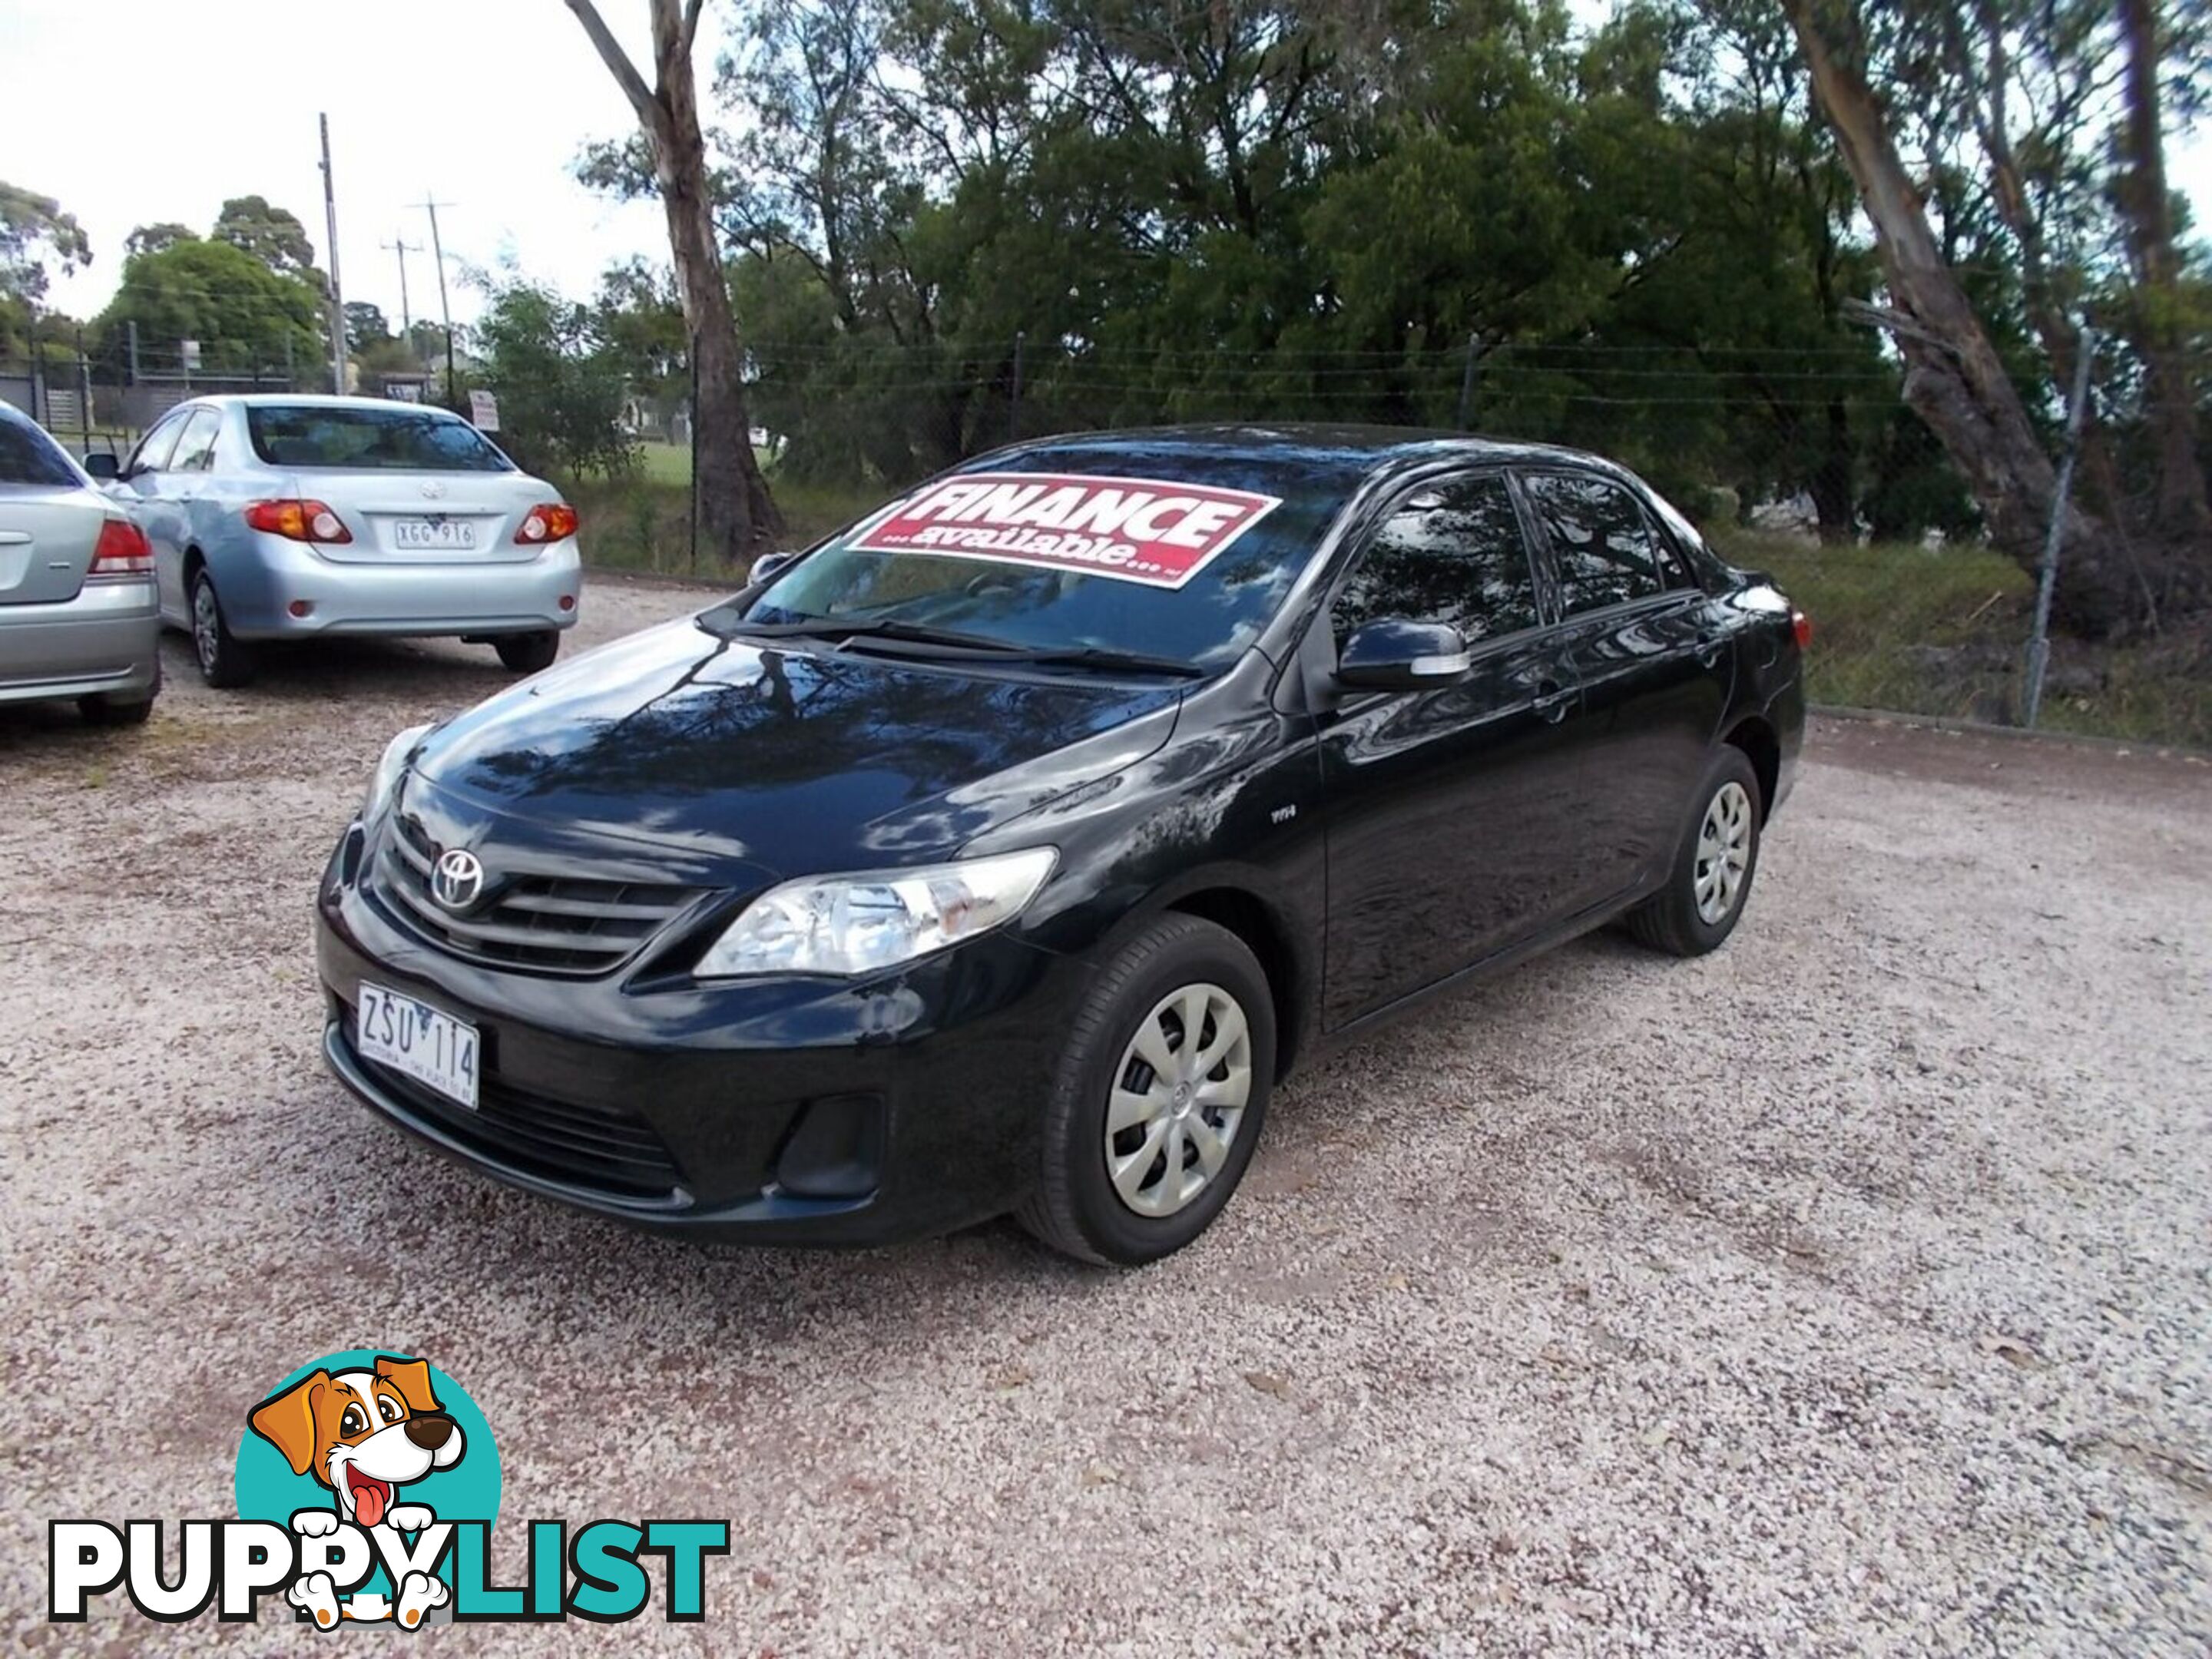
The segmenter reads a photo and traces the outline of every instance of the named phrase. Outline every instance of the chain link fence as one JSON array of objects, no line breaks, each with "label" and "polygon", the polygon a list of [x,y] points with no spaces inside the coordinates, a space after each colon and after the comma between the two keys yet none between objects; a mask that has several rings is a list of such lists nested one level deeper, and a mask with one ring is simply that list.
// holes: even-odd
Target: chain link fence
[{"label": "chain link fence", "polygon": [[[825,532],[931,473],[1006,442],[1059,433],[1182,422],[1310,423],[1449,430],[1590,449],[1630,465],[1696,520],[1728,558],[1772,575],[1816,620],[1811,689],[1820,703],[2014,726],[2027,710],[2038,579],[2031,566],[1988,544],[1972,495],[1939,441],[1904,401],[1899,366],[1879,349],[1727,349],[1464,343],[1450,349],[1369,354],[1040,348],[1022,337],[988,353],[952,356],[817,343],[753,347],[755,439],[796,541]],[[2056,637],[2045,656],[2039,725],[2053,729],[2212,750],[2212,657],[2201,635],[2185,634],[2117,647]],[[613,559],[662,569],[696,568],[685,522],[656,523],[635,493],[617,493],[600,532]],[[2064,411],[2038,410],[2055,459],[2064,446]],[[685,477],[680,455],[647,449],[648,469]]]},{"label": "chain link fence", "polygon": [[[754,442],[795,544],[827,532],[926,476],[1010,441],[1060,433],[1182,422],[1312,423],[1455,430],[1589,448],[1630,465],[1695,518],[1726,557],[1772,575],[1815,619],[1811,690],[1820,702],[2002,725],[2021,720],[2037,588],[2032,570],[1984,542],[1972,497],[1941,445],[1903,401],[1897,367],[1878,350],[1486,344],[1391,353],[1044,346],[1019,337],[981,352],[823,341],[754,344],[749,363]],[[103,353],[48,341],[33,361],[0,362],[0,398],[31,411],[72,447],[122,447],[170,405],[205,392],[324,391],[324,366],[262,361],[224,342],[128,343]],[[2139,741],[2212,749],[2212,655],[2194,634],[2113,647],[2057,637],[2050,643],[2039,725]],[[586,514],[589,556],[609,566],[701,574],[686,413],[678,397],[645,425],[631,477],[562,480]],[[2063,443],[2063,412],[2042,410],[2054,454]]]}]

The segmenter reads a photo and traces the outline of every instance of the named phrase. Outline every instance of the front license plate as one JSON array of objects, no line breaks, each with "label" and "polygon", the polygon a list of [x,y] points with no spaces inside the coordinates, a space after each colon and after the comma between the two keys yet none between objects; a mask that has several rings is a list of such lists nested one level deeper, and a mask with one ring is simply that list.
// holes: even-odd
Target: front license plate
[{"label": "front license plate", "polygon": [[463,1106],[475,1110],[478,1103],[479,1036],[474,1026],[419,1000],[364,981],[360,988],[356,1047],[362,1056],[399,1072]]},{"label": "front license plate", "polygon": [[467,550],[474,547],[473,526],[461,520],[396,520],[392,526],[394,545],[405,550]]}]

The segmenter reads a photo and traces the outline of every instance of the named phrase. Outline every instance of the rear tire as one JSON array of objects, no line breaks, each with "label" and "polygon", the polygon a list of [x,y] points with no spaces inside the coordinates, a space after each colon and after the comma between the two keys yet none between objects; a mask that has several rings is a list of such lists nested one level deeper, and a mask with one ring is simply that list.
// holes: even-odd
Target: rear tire
[{"label": "rear tire", "polygon": [[1070,1255],[1102,1265],[1138,1266],[1164,1257],[1195,1239],[1224,1207],[1249,1165],[1263,1126],[1273,1081],[1275,1031],[1273,998],[1265,972],[1249,948],[1229,931],[1200,918],[1171,915],[1150,926],[1119,950],[1099,974],[1075,1016],[1048,1104],[1039,1185],[1018,1213],[1022,1224],[1045,1243]]},{"label": "rear tire", "polygon": [[1747,755],[1732,745],[1723,745],[1712,758],[1698,789],[1663,890],[1626,915],[1630,934],[1650,948],[1683,958],[1711,951],[1728,939],[1741,917],[1756,872],[1764,804],[1756,772]]},{"label": "rear tire", "polygon": [[231,634],[211,576],[204,568],[194,574],[190,589],[190,622],[198,664],[204,683],[215,689],[234,689],[249,684],[258,672],[258,653]]},{"label": "rear tire", "polygon": [[562,636],[557,630],[550,630],[498,636],[493,642],[503,665],[518,675],[536,673],[551,665],[558,653]]}]

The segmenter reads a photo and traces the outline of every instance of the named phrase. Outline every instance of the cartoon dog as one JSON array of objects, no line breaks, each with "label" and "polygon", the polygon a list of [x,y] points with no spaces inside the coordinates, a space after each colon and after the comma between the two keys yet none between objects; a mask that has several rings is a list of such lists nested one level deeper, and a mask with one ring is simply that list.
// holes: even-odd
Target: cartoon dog
[{"label": "cartoon dog", "polygon": [[[310,1474],[335,1495],[335,1508],[301,1510],[292,1516],[292,1530],[307,1538],[333,1534],[341,1522],[417,1534],[436,1519],[428,1506],[398,1502],[399,1486],[457,1464],[464,1451],[464,1434],[434,1397],[427,1362],[380,1355],[370,1370],[329,1373],[319,1369],[253,1409],[251,1427],[284,1455],[295,1474]],[[400,1587],[396,1612],[380,1595],[356,1595],[341,1606],[330,1573],[303,1574],[287,1595],[326,1631],[345,1618],[357,1620],[397,1619],[404,1627],[416,1627],[428,1610],[447,1601],[448,1587],[433,1574],[410,1571]]]}]

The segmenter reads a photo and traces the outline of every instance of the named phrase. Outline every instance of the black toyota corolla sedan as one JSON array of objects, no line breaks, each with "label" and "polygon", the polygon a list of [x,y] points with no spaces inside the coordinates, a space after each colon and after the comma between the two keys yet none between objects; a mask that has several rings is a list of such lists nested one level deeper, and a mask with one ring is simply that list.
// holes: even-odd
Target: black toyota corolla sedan
[{"label": "black toyota corolla sedan", "polygon": [[1763,578],[1729,568],[1675,510],[1620,467],[1582,453],[1389,430],[1228,427],[1076,436],[1019,445],[934,479],[703,611],[584,655],[390,747],[319,887],[318,940],[329,1064],[368,1104],[434,1146],[528,1190],[634,1222],[718,1239],[865,1244],[931,1234],[1011,1210],[1051,1244],[1091,1261],[1141,1264],[1186,1245],[1222,1211],[1255,1151],[1273,1090],[1295,1064],[1451,986],[1612,921],[1676,957],[1711,951],[1740,921],[1765,826],[1789,790],[1802,732],[1804,618]]}]

